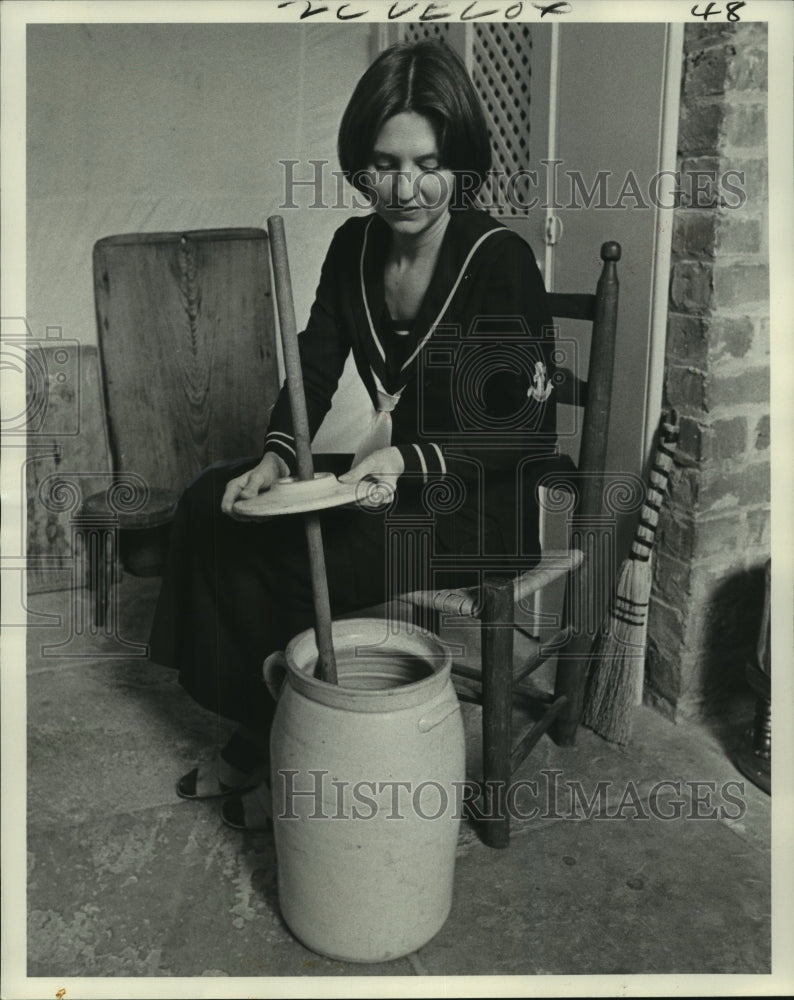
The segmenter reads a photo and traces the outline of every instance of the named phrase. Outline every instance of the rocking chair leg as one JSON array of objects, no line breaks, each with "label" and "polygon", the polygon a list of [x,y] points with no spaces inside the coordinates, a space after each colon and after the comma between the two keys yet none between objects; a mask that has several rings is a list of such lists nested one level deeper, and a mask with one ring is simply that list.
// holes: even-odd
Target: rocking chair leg
[{"label": "rocking chair leg", "polygon": [[506,848],[510,843],[510,818],[506,810],[507,793],[511,775],[511,741],[513,630],[513,581],[506,578],[491,578],[484,583],[484,607],[481,619],[481,635],[483,698],[483,772],[485,815],[483,822],[483,841],[492,848]]},{"label": "rocking chair leg", "polygon": [[555,742],[561,746],[570,746],[574,745],[578,728],[583,714],[584,697],[591,641],[586,639],[583,644],[585,648],[580,652],[574,648],[573,642],[565,648],[565,659],[558,660],[555,683],[554,699],[564,696],[569,701],[556,719],[553,730]]},{"label": "rocking chair leg", "polygon": [[588,594],[593,602],[593,582],[595,570],[595,552],[585,549],[585,543],[580,537],[573,540],[587,552],[584,563],[579,569],[569,575],[563,614],[566,626],[572,627],[572,636],[559,655],[557,663],[554,694],[555,698],[566,697],[567,703],[555,721],[552,731],[555,742],[561,746],[573,746],[583,713],[586,684],[594,633],[587,629],[588,618],[601,622],[603,598],[596,602],[596,611],[588,615],[585,606]]}]

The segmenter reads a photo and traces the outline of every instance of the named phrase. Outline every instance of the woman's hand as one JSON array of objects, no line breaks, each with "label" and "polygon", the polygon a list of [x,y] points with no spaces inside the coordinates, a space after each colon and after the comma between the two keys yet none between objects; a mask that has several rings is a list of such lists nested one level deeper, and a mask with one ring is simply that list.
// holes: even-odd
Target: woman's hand
[{"label": "woman's hand", "polygon": [[346,473],[338,478],[341,483],[356,485],[363,484],[357,492],[358,502],[364,506],[375,509],[391,501],[396,492],[397,480],[404,470],[404,462],[401,454],[396,447],[387,447],[375,451]]},{"label": "woman's hand", "polygon": [[221,508],[224,513],[233,516],[233,505],[239,499],[250,499],[267,490],[279,479],[289,475],[289,470],[284,461],[273,452],[266,452],[260,462],[248,472],[229,481],[227,485],[222,499]]}]

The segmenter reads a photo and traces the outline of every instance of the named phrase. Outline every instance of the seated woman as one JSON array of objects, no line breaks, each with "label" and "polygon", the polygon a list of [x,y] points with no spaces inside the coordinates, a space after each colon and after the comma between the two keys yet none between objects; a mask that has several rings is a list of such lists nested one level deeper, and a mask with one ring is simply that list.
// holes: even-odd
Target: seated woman
[{"label": "seated woman", "polygon": [[[460,557],[461,569],[471,570],[486,555],[522,556],[523,570],[539,559],[538,516],[532,480],[533,463],[554,451],[553,336],[544,287],[531,249],[521,238],[473,204],[492,164],[484,114],[463,64],[447,45],[424,42],[386,49],[360,78],[341,121],[337,148],[345,177],[372,202],[372,214],[350,218],[336,231],[326,257],[307,326],[299,339],[310,432],[314,436],[329,408],[349,351],[375,410],[355,455],[316,456],[315,469],[335,472],[347,484],[369,479],[395,490],[398,513],[433,514],[434,554]],[[267,742],[274,706],[261,677],[264,657],[313,624],[313,607],[303,522],[292,515],[252,524],[233,519],[234,502],[268,489],[280,477],[295,472],[295,450],[288,394],[281,389],[259,460],[214,466],[201,475],[183,494],[174,528],[170,556],[151,636],[151,659],[178,669],[180,683],[200,705],[240,725],[236,734],[213,758],[181,778],[176,789],[183,798],[224,797],[222,815],[227,824],[244,829],[261,824],[262,795],[255,791],[267,774]],[[390,566],[386,546],[388,519],[395,511],[363,505],[323,512],[322,527],[332,612],[335,617],[391,600],[398,576],[402,591],[414,589],[428,566]],[[456,501],[433,513],[428,490],[440,481],[454,487]]]}]

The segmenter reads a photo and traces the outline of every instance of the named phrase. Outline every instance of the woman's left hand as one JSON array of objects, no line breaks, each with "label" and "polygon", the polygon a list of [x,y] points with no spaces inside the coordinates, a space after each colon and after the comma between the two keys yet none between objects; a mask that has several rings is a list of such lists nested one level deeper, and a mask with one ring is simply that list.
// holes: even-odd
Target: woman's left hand
[{"label": "woman's left hand", "polygon": [[396,491],[398,478],[404,470],[404,462],[401,454],[396,447],[386,447],[378,450],[369,455],[345,474],[338,478],[341,483],[356,485],[361,483],[357,498],[359,503],[363,506],[375,509],[391,501]]}]

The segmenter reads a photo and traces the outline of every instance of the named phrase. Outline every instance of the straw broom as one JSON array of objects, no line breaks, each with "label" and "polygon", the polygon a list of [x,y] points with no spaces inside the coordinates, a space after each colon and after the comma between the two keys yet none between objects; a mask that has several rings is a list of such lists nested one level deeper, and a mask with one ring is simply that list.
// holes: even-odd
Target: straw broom
[{"label": "straw broom", "polygon": [[678,439],[679,428],[675,411],[671,411],[668,420],[662,422],[658,447],[650,475],[650,481],[629,556],[624,560],[619,573],[613,605],[597,637],[593,650],[583,718],[584,724],[611,742],[625,744],[630,739],[634,708],[642,702],[648,607],[652,580],[651,557],[660,508],[665,493]]}]

